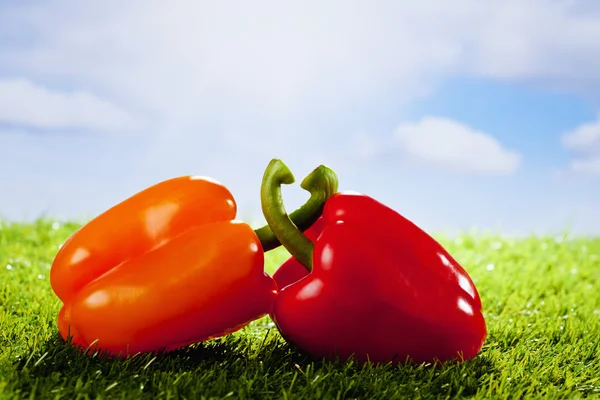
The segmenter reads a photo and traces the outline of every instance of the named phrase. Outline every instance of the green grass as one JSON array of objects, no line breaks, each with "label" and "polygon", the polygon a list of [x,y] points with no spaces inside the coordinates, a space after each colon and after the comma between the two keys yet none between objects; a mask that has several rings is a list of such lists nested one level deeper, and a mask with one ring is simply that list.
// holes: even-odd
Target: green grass
[{"label": "green grass", "polygon": [[[477,398],[569,398],[600,397],[600,238],[538,237],[511,239],[488,235],[466,235],[455,238],[438,238],[465,267],[474,279],[482,297],[489,333],[485,347],[476,359],[462,364],[435,368],[420,366],[377,367],[330,363],[310,359],[291,348],[283,341],[267,317],[234,334],[157,357],[141,356],[123,361],[104,360],[92,355],[86,356],[71,348],[58,337],[55,320],[60,305],[49,286],[49,268],[58,247],[78,226],[73,223],[64,225],[41,220],[31,224],[0,224],[0,398],[184,398],[191,399],[218,398],[297,399],[330,398],[346,399],[447,398],[470,396]],[[272,271],[287,255],[282,250],[268,253],[267,270]]]}]

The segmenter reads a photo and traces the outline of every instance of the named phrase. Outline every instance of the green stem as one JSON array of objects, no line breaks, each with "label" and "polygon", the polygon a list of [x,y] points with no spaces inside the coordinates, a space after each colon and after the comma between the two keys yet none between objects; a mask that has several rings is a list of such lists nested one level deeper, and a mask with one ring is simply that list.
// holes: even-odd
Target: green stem
[{"label": "green stem", "polygon": [[[335,172],[323,165],[320,165],[307,176],[301,184],[301,187],[310,193],[310,197],[305,204],[290,214],[289,218],[298,229],[303,232],[313,225],[321,215],[327,199],[338,191],[338,181]],[[255,231],[261,243],[265,253],[281,245],[280,241],[268,223]],[[263,187],[269,169],[278,160],[272,160],[263,178]],[[290,184],[294,182],[294,178],[290,171],[291,180]],[[263,196],[263,189],[261,189],[261,200]]]},{"label": "green stem", "polygon": [[[288,167],[280,159],[273,159],[266,168],[261,188],[261,202],[263,213],[272,232],[295,259],[299,261],[308,271],[312,271],[312,256],[314,245],[310,239],[304,235],[292,218],[286,213],[282,198],[281,185],[294,183],[295,179]],[[300,186],[315,196],[320,193],[322,202],[321,209],[318,215],[320,215],[327,199],[337,191],[338,183],[337,176],[334,171],[325,166],[321,165],[305,178]]]}]

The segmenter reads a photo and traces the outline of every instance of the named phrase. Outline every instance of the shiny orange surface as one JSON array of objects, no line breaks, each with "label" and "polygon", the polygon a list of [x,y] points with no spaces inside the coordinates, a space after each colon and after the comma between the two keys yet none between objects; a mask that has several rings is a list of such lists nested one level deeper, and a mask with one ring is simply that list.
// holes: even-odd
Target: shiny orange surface
[{"label": "shiny orange surface", "polygon": [[269,312],[276,292],[274,281],[263,272],[263,250],[255,233],[246,223],[235,221],[236,205],[229,189],[208,178],[180,177],[152,186],[110,209],[85,225],[64,244],[56,256],[51,271],[51,285],[64,304],[59,314],[58,327],[64,339],[70,334],[75,342],[84,346],[94,344],[113,353],[122,352],[133,353],[172,348],[218,336],[239,328]]}]

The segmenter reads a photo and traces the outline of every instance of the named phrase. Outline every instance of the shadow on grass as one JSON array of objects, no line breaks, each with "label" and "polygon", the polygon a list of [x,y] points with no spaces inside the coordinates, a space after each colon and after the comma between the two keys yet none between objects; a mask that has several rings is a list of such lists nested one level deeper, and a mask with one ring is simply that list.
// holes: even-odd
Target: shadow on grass
[{"label": "shadow on grass", "polygon": [[64,342],[58,334],[28,355],[14,362],[15,372],[26,379],[19,379],[17,389],[25,393],[35,388],[37,380],[47,381],[61,379],[64,386],[76,386],[78,380],[99,382],[97,386],[106,385],[113,381],[125,381],[134,377],[141,377],[149,382],[155,382],[157,376],[174,381],[183,374],[190,374],[196,379],[206,381],[224,379],[232,386],[242,384],[249,377],[263,376],[270,391],[274,393],[282,387],[296,386],[294,390],[314,390],[314,384],[320,377],[324,390],[334,390],[337,384],[344,398],[370,398],[384,390],[396,387],[400,390],[418,388],[432,395],[466,396],[475,393],[487,376],[497,374],[497,369],[485,355],[460,364],[446,364],[440,367],[409,365],[388,366],[361,365],[355,362],[329,362],[312,358],[305,355],[283,341],[278,333],[269,332],[263,339],[251,338],[243,334],[235,334],[190,346],[166,353],[137,355],[124,360],[106,358],[97,353],[85,353]]},{"label": "shadow on grass", "polygon": [[58,333],[42,345],[36,352],[28,357],[21,357],[14,363],[17,369],[40,376],[49,375],[55,372],[70,372],[79,373],[83,372],[81,366],[85,369],[96,367],[108,367],[112,369],[135,369],[171,371],[195,368],[202,364],[218,364],[234,357],[234,348],[231,343],[215,340],[186,347],[166,353],[152,354],[140,354],[124,359],[113,358],[92,350],[84,351],[64,341]]},{"label": "shadow on grass", "polygon": [[27,356],[17,358],[14,363],[16,370],[23,371],[36,376],[48,376],[56,372],[80,374],[86,370],[103,367],[109,367],[114,373],[118,370],[136,370],[170,372],[188,371],[204,367],[217,365],[224,366],[242,361],[249,362],[260,360],[260,362],[289,363],[305,363],[311,359],[278,340],[271,340],[263,345],[260,349],[253,351],[247,348],[249,341],[243,336],[235,334],[188,346],[172,351],[154,354],[140,354],[124,359],[107,356],[99,352],[81,350],[64,341],[58,333]]}]

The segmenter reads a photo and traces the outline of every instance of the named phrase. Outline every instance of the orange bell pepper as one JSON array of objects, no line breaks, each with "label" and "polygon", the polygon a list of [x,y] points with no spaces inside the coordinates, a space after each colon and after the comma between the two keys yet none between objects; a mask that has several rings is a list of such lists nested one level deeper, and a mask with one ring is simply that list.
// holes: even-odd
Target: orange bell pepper
[{"label": "orange bell pepper", "polygon": [[[58,316],[58,327],[62,338],[84,348],[93,346],[107,353],[126,355],[167,350],[225,335],[235,331],[270,312],[277,293],[275,281],[264,272],[264,252],[281,244],[267,226],[254,232],[248,224],[235,219],[237,208],[234,198],[225,186],[210,178],[186,176],[168,180],[147,188],[101,214],[75,232],[61,247],[52,264],[50,278],[53,290],[63,303]],[[326,199],[334,193],[319,187],[319,177],[328,169],[321,165],[307,179],[317,183],[310,187],[311,199],[294,215],[300,227],[305,230],[319,217]]]}]

